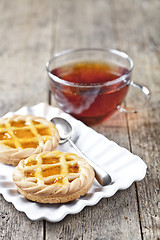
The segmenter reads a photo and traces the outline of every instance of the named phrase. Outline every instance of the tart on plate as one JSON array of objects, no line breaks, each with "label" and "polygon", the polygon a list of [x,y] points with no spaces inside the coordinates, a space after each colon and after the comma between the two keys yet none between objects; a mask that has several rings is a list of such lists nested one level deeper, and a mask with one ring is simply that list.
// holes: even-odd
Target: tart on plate
[{"label": "tart on plate", "polygon": [[51,151],[56,149],[60,139],[58,130],[53,123],[49,121],[44,118],[38,117],[31,115],[15,115],[8,118],[1,118],[0,121],[0,162],[7,164],[10,164],[16,166],[19,162],[19,161],[28,157],[32,154],[39,153],[45,151]]},{"label": "tart on plate", "polygon": [[33,155],[24,160],[21,160],[18,165],[14,170],[13,175],[13,179],[16,185],[18,190],[22,195],[28,199],[36,202],[45,203],[62,203],[71,201],[77,199],[81,196],[85,195],[91,187],[94,179],[94,172],[92,168],[87,161],[80,157],[75,154],[69,153],[65,153],[58,151],[53,151],[51,152],[45,152],[38,154]]}]

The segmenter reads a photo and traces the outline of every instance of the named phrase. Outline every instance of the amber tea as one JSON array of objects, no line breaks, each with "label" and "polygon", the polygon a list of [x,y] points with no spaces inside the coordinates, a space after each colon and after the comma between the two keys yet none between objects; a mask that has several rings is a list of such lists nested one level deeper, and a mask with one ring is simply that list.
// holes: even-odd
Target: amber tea
[{"label": "amber tea", "polygon": [[[51,89],[59,103],[62,109],[77,118],[88,124],[88,125],[96,123],[103,120],[107,118],[115,112],[122,102],[128,90],[128,86],[125,78],[125,83],[122,81],[118,81],[115,84],[114,81],[124,75],[128,70],[124,68],[114,65],[109,64],[102,62],[88,62],[82,62],[65,65],[52,70],[51,73],[55,76],[66,81],[71,83],[75,83],[76,86],[62,85],[57,86],[56,83],[51,82]],[[76,84],[78,84],[78,88]],[[110,83],[112,84],[105,84]]]}]

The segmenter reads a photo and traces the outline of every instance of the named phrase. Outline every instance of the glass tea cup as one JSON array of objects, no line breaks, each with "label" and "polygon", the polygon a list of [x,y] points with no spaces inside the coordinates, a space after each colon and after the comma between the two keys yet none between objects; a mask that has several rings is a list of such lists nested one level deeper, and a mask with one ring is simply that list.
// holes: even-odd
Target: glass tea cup
[{"label": "glass tea cup", "polygon": [[131,75],[133,67],[133,61],[126,53],[112,49],[106,49],[86,48],[82,49],[69,50],[55,55],[51,60],[47,62],[46,67],[49,78],[49,85],[50,89],[58,103],[61,109],[88,125],[99,123],[113,115],[118,109],[122,112],[136,112],[140,109],[127,109],[121,106],[126,96],[130,86],[140,90],[144,95],[146,97],[144,106],[146,105],[150,98],[150,91],[146,87],[131,81]]}]

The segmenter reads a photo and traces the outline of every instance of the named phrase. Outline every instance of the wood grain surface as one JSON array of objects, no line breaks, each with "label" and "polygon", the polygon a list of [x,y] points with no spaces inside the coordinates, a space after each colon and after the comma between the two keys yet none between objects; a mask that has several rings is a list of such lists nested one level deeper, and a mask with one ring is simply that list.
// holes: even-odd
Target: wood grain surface
[{"label": "wood grain surface", "polygon": [[[133,0],[98,0],[72,0],[68,1],[62,0],[26,0],[22,1],[18,0],[0,0],[0,7],[0,81],[1,92],[0,97],[0,115],[2,116],[9,111],[14,111],[25,105],[32,105],[42,102],[48,102],[49,95],[45,67],[45,62],[56,53],[68,49],[86,47],[116,48],[128,53],[134,61],[133,81],[146,85],[151,89],[152,97],[149,107],[136,114],[117,113],[109,120],[92,128],[139,156],[146,162],[148,167],[146,177],[140,182],[135,183],[127,190],[119,191],[111,198],[102,200],[95,206],[86,208],[76,215],[70,215],[58,223],[52,223],[45,221],[30,221],[24,214],[17,211],[12,204],[5,201],[2,195],[0,195],[0,239],[9,240],[33,239],[44,240],[121,240],[160,240],[160,168],[160,13],[160,0]],[[139,106],[141,102],[136,92],[127,97],[126,106]],[[50,100],[55,107],[56,103],[53,96]]]}]

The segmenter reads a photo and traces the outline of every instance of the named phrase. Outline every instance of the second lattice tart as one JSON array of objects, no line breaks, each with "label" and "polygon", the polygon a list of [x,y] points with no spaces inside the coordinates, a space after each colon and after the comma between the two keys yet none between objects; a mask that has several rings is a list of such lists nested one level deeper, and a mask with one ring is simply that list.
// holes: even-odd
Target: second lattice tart
[{"label": "second lattice tart", "polygon": [[0,162],[7,164],[11,164],[15,166],[19,163],[20,160],[26,158],[32,154],[37,153],[44,151],[50,151],[54,150],[57,146],[59,142],[60,137],[58,131],[55,126],[52,122],[48,121],[44,118],[38,117],[31,115],[15,115],[8,118],[1,118],[0,121]]},{"label": "second lattice tart", "polygon": [[30,200],[42,203],[61,203],[71,201],[79,198],[79,197],[84,195],[88,192],[92,185],[94,177],[94,172],[92,168],[87,161],[81,158],[74,154],[68,153],[63,153],[59,151],[54,151],[50,152],[42,153],[33,155],[24,160],[21,160],[17,167],[15,169],[13,175],[13,179],[16,185],[19,192],[25,197]]}]

